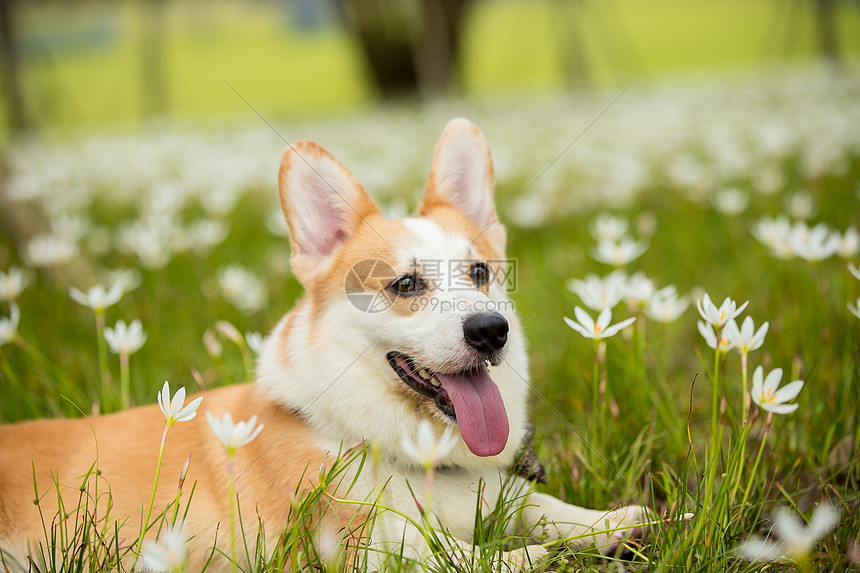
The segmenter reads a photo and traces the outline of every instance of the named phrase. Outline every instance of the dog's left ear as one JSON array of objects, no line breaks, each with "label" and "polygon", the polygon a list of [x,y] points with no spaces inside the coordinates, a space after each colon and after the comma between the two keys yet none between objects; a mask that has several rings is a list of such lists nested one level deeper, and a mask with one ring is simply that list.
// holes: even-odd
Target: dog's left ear
[{"label": "dog's left ear", "polygon": [[505,230],[497,218],[493,199],[494,177],[493,164],[488,144],[477,126],[465,119],[460,118],[449,121],[437,144],[424,198],[419,210],[419,215],[428,216],[435,208],[454,207],[477,227],[480,234],[488,237],[500,251],[504,250]]}]

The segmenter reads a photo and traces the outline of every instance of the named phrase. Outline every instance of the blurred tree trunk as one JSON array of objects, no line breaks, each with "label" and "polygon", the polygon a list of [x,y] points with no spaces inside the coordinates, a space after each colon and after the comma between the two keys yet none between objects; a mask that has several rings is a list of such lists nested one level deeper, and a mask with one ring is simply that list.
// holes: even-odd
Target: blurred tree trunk
[{"label": "blurred tree trunk", "polygon": [[140,27],[140,48],[141,110],[144,117],[155,115],[164,115],[168,110],[168,79],[166,55],[167,0],[140,0],[139,8],[141,12]]},{"label": "blurred tree trunk", "polygon": [[835,0],[815,0],[816,23],[819,46],[821,51],[821,55],[831,63],[837,63],[841,60],[838,39],[838,34],[836,12],[836,4]]},{"label": "blurred tree trunk", "polygon": [[561,60],[564,77],[569,87],[587,87],[590,83],[590,76],[585,44],[584,7],[584,0],[560,0],[559,10],[562,17],[560,18],[561,34],[560,42],[561,48]]},{"label": "blurred tree trunk", "polygon": [[20,76],[20,64],[17,46],[17,28],[15,18],[15,4],[13,0],[0,0],[0,50],[2,50],[2,79],[6,94],[6,110],[8,127],[12,135],[29,127],[29,123],[26,114]]},{"label": "blurred tree trunk", "polygon": [[459,63],[462,31],[467,9],[473,0],[345,0],[349,25],[354,29],[367,62],[372,80],[383,97],[420,93],[430,95],[447,92],[460,86]]}]

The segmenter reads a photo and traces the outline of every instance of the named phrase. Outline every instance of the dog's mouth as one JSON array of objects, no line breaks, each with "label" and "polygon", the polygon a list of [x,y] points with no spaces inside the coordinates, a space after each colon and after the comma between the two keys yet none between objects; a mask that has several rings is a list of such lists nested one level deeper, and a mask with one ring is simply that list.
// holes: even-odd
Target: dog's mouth
[{"label": "dog's mouth", "polygon": [[473,454],[485,457],[499,454],[505,447],[509,432],[508,420],[503,401],[497,386],[490,376],[484,363],[469,369],[453,373],[436,372],[418,364],[411,356],[395,351],[387,353],[388,362],[404,383],[417,393],[433,401],[440,412],[457,423],[464,441]]}]

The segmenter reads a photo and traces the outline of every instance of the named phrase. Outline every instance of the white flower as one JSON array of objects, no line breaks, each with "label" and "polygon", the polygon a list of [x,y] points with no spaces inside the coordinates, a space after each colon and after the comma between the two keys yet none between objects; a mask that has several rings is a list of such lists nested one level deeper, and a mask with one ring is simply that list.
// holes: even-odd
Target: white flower
[{"label": "white flower", "polygon": [[228,456],[232,456],[237,449],[249,443],[255,439],[263,429],[263,425],[256,426],[257,418],[256,414],[249,419],[250,420],[234,423],[230,414],[225,412],[220,420],[214,417],[208,410],[206,416],[211,429],[227,451]]},{"label": "white flower", "polygon": [[124,293],[128,293],[140,286],[142,279],[140,271],[134,268],[121,268],[107,272],[107,282],[113,285],[119,285],[123,292]]},{"label": "white flower", "polygon": [[577,321],[573,321],[567,317],[563,317],[566,324],[573,329],[585,337],[597,340],[602,340],[612,336],[635,321],[636,317],[631,317],[614,325],[609,326],[612,314],[610,308],[605,308],[598,316],[596,321],[592,320],[591,316],[579,307],[575,307],[574,311]]},{"label": "white flower", "polygon": [[118,237],[120,249],[127,253],[137,255],[144,267],[151,270],[157,270],[163,268],[171,259],[173,254],[168,245],[168,237],[173,231],[172,223],[164,222],[162,226],[170,225],[170,228],[164,229],[139,219],[118,229]]},{"label": "white flower", "polygon": [[0,318],[0,347],[15,340],[18,335],[18,327],[20,319],[20,312],[18,306],[13,303],[10,306],[10,316]]},{"label": "white flower", "polygon": [[769,412],[783,414],[792,412],[798,408],[798,404],[784,404],[797,396],[805,382],[798,380],[794,381],[778,389],[783,373],[782,368],[777,368],[770,372],[767,377],[763,377],[763,368],[759,365],[753,373],[751,395],[753,401],[763,409]]},{"label": "white flower", "polygon": [[597,216],[592,222],[589,228],[591,233],[598,242],[612,242],[620,240],[626,233],[628,228],[628,224],[627,220],[621,217],[605,213]]},{"label": "white flower", "polygon": [[92,227],[92,222],[86,216],[74,216],[66,214],[62,214],[51,221],[51,226],[56,236],[64,239],[72,243],[76,243],[89,233]]},{"label": "white flower", "polygon": [[618,242],[610,241],[603,241],[599,242],[596,248],[591,254],[592,258],[600,262],[617,267],[625,266],[640,256],[647,250],[648,246],[644,241],[637,241],[631,238],[625,237]]},{"label": "white flower", "polygon": [[243,345],[243,337],[237,328],[231,323],[225,320],[220,320],[215,323],[215,328],[218,333],[238,346]]},{"label": "white flower", "polygon": [[805,260],[813,262],[824,260],[835,254],[840,245],[840,234],[832,229],[824,223],[820,223],[814,227],[810,228],[803,222],[797,222],[792,227],[788,237],[788,242],[795,255]]},{"label": "white flower", "polygon": [[82,305],[90,307],[96,312],[100,312],[109,307],[117,303],[123,295],[123,288],[121,284],[115,283],[108,291],[101,285],[96,285],[92,287],[85,293],[74,287],[70,287],[69,293],[72,299]]},{"label": "white flower", "polygon": [[255,354],[259,355],[262,349],[263,339],[261,333],[254,331],[256,332],[245,332],[245,339],[249,347]]},{"label": "white flower", "polygon": [[268,303],[268,297],[262,281],[250,273],[240,265],[234,264],[218,270],[217,279],[223,296],[241,312],[248,314],[261,310]]},{"label": "white flower", "polygon": [[804,191],[797,191],[786,200],[786,208],[790,216],[795,219],[806,220],[811,218],[816,213],[815,205],[812,196]]},{"label": "white flower", "polygon": [[147,337],[142,328],[141,322],[135,318],[128,326],[123,320],[118,320],[114,328],[106,327],[104,331],[105,338],[113,353],[129,355],[137,351],[144,343]]},{"label": "white flower", "polygon": [[747,316],[744,320],[742,325],[739,329],[734,319],[730,320],[725,326],[721,334],[729,343],[735,349],[742,354],[746,354],[761,347],[769,326],[768,322],[763,323],[757,332],[754,326],[753,318]]},{"label": "white flower", "polygon": [[162,533],[160,542],[154,542],[150,540],[145,541],[142,554],[142,568],[146,571],[157,573],[173,573],[185,570],[186,554],[186,548],[184,536],[182,532],[183,527],[181,523],[174,527],[167,527]]},{"label": "white flower", "polygon": [[317,531],[315,546],[318,556],[323,562],[325,571],[335,571],[341,551],[341,536],[332,527],[322,526]]},{"label": "white flower", "polygon": [[185,388],[181,387],[171,399],[168,381],[165,381],[162,389],[158,395],[158,404],[165,417],[167,426],[169,427],[178,422],[185,422],[191,420],[196,416],[198,408],[203,398],[199,397],[183,407],[186,393]]},{"label": "white flower", "polygon": [[576,294],[586,306],[593,310],[600,311],[606,308],[614,308],[624,297],[626,286],[626,276],[620,271],[614,271],[602,279],[593,274],[586,276],[584,280],[572,279],[568,281],[567,288]]},{"label": "white flower", "polygon": [[11,267],[6,273],[0,271],[0,301],[7,301],[11,302],[17,299],[20,294],[27,285],[29,281],[27,274],[17,267]]},{"label": "white flower", "polygon": [[852,314],[858,318],[860,318],[860,298],[859,296],[855,304],[852,304],[850,301],[847,305],[847,307]]},{"label": "white flower", "polygon": [[848,227],[842,235],[837,251],[838,256],[842,258],[847,259],[854,257],[860,250],[860,235],[854,227]]},{"label": "white flower", "polygon": [[776,258],[789,259],[794,256],[794,252],[789,243],[789,236],[791,229],[791,225],[789,219],[783,215],[772,218],[766,216],[757,221],[751,231],[755,238],[767,247]]},{"label": "white flower", "polygon": [[76,244],[62,238],[52,235],[41,235],[35,237],[28,242],[24,250],[24,257],[29,264],[36,267],[50,267],[68,263],[76,257],[79,251]]},{"label": "white flower", "polygon": [[229,233],[229,225],[217,219],[200,219],[189,226],[187,230],[187,236],[191,248],[195,254],[206,254],[214,247],[218,245],[224,241]]},{"label": "white flower", "polygon": [[855,267],[853,264],[849,263],[848,265],[848,269],[851,274],[860,281],[860,266]]},{"label": "white flower", "polygon": [[716,210],[721,214],[725,216],[735,216],[741,214],[747,207],[749,203],[749,196],[744,192],[737,188],[732,187],[721,189],[714,194],[712,198],[712,202]]},{"label": "white flower", "polygon": [[749,561],[778,561],[802,558],[808,555],[819,541],[837,526],[840,520],[839,511],[833,506],[826,502],[821,504],[814,510],[808,525],[804,524],[797,519],[789,509],[781,508],[777,511],[773,521],[775,530],[782,543],[756,538],[750,538],[738,547],[738,551],[743,558]]},{"label": "white flower", "polygon": [[724,336],[721,330],[719,341],[714,328],[710,323],[706,323],[701,321],[697,321],[698,330],[705,340],[708,346],[713,349],[717,349],[718,344],[720,352],[727,352],[733,348],[731,342]]},{"label": "white flower", "polygon": [[706,292],[702,299],[697,300],[697,307],[700,314],[705,321],[716,327],[723,327],[728,321],[737,317],[746,307],[749,301],[744,302],[739,308],[735,302],[727,296],[718,309]]},{"label": "white flower", "polygon": [[630,304],[636,306],[643,305],[652,298],[655,293],[656,288],[652,280],[646,276],[642,271],[634,273],[626,282],[625,289],[625,297]]},{"label": "white flower", "polygon": [[437,439],[431,423],[423,419],[419,422],[414,442],[409,436],[404,435],[401,442],[402,449],[412,459],[428,469],[437,466],[444,458],[448,456],[458,442],[458,438],[453,433],[450,427],[446,427],[441,436]]},{"label": "white flower", "polygon": [[657,322],[664,323],[675,322],[689,305],[689,301],[686,297],[680,297],[674,285],[669,286],[659,290],[648,300],[645,309],[645,315]]},{"label": "white flower", "polygon": [[202,339],[208,354],[214,359],[220,358],[223,351],[223,346],[218,338],[211,329],[207,329],[204,333]]}]

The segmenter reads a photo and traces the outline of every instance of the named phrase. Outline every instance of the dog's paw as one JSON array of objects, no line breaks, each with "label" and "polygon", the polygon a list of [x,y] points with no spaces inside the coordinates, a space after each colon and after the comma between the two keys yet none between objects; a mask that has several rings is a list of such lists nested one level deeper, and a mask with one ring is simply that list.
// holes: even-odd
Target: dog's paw
[{"label": "dog's paw", "polygon": [[548,550],[542,546],[538,545],[529,545],[503,554],[503,562],[508,566],[508,570],[515,573],[529,571],[548,555]]},{"label": "dog's paw", "polygon": [[644,538],[648,532],[651,524],[659,519],[653,511],[643,506],[624,506],[608,512],[604,523],[606,532],[601,535],[597,536],[597,546],[603,554],[610,554],[615,552],[624,541]]}]

